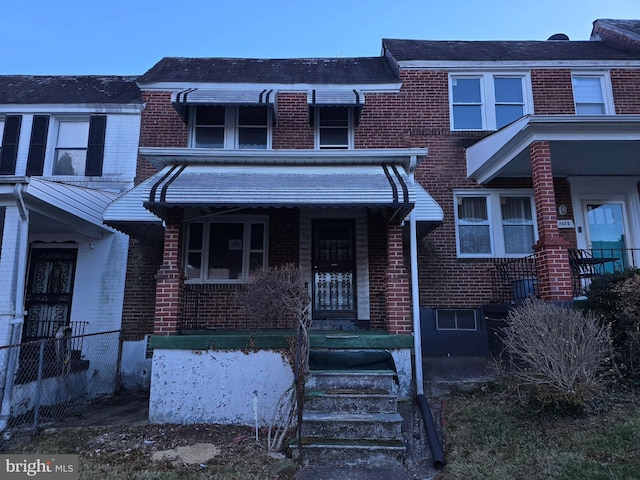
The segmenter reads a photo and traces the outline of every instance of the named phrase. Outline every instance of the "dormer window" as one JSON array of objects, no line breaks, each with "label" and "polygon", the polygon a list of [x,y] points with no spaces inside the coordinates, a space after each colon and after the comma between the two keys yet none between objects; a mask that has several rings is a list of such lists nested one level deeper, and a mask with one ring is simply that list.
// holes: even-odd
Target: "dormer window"
[{"label": "dormer window", "polygon": [[200,105],[194,108],[193,118],[192,139],[191,146],[195,148],[240,149],[265,149],[270,148],[270,134],[271,119],[268,107],[264,106],[238,106]]}]

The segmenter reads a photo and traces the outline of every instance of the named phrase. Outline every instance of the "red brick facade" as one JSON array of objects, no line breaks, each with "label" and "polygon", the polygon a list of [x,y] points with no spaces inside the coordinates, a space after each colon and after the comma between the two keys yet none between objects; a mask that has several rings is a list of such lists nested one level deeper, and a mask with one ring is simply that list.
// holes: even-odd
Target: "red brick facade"
[{"label": "red brick facade", "polygon": [[[488,270],[495,259],[477,258],[457,258],[454,195],[455,190],[526,188],[534,192],[539,240],[535,247],[539,264],[540,296],[550,300],[566,300],[572,298],[567,248],[576,245],[576,232],[572,229],[558,230],[557,219],[574,217],[570,185],[563,177],[553,177],[550,142],[536,141],[530,147],[531,173],[525,178],[498,178],[482,186],[468,177],[465,149],[493,132],[479,131],[451,132],[448,73],[444,70],[412,69],[399,71],[402,87],[398,93],[369,93],[355,134],[355,148],[429,148],[429,153],[415,172],[416,179],[443,209],[445,222],[418,240],[420,304],[436,308],[477,308],[491,300],[491,286]],[[371,328],[400,334],[412,332],[410,283],[403,248],[401,226],[388,224],[370,211],[368,218],[369,284]],[[175,333],[181,304],[181,268],[180,225],[167,223],[163,261],[157,273],[155,316],[155,334]],[[141,147],[187,147],[188,129],[171,104],[171,94],[159,92],[144,92],[145,109],[143,113],[141,139]],[[309,123],[306,92],[283,92],[278,94],[278,119],[272,131],[272,149],[314,149],[314,129]],[[534,113],[540,115],[573,115],[575,111],[570,68],[542,68],[529,71]],[[264,211],[269,215],[269,265],[299,261],[300,213],[297,209]],[[610,73],[617,114],[640,114],[640,71],[615,69]],[[207,307],[221,325],[237,323],[238,308],[237,287],[225,285],[205,285],[197,288],[215,297]],[[134,325],[136,315],[140,315],[140,324],[148,328],[150,311],[148,298],[139,297],[133,289],[127,293],[126,325]],[[140,266],[131,266],[127,285],[133,285],[135,276],[148,278],[151,266],[146,262],[143,273]],[[138,170],[139,181],[154,173],[153,167],[141,161]],[[561,203],[569,208],[565,217],[557,217],[557,207]],[[143,333],[131,327],[131,337]]]}]

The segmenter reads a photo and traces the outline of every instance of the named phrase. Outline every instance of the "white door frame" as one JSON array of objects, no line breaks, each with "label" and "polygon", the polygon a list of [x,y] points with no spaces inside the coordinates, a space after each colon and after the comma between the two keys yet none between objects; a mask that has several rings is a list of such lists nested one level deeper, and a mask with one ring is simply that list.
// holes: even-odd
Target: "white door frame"
[{"label": "white door frame", "polygon": [[627,235],[626,248],[640,248],[640,197],[638,193],[638,184],[640,177],[566,177],[570,184],[575,227],[576,231],[577,247],[583,249],[590,248],[585,203],[621,203],[623,207],[623,213]]}]

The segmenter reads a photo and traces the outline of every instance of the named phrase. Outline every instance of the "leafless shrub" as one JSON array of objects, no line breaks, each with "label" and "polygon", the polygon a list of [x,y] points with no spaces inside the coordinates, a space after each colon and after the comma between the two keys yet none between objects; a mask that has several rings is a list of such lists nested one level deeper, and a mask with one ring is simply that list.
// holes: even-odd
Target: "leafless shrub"
[{"label": "leafless shrub", "polygon": [[625,335],[627,341],[619,342],[627,351],[623,356],[627,361],[627,367],[631,376],[639,376],[638,365],[640,362],[640,275],[635,275],[616,285],[613,290],[619,301],[618,308],[622,314],[626,317],[624,324],[626,328],[620,333]]},{"label": "leafless shrub", "polygon": [[509,373],[518,384],[528,387],[534,398],[546,405],[565,406],[573,408],[583,408],[601,391],[608,369],[608,363],[611,357],[611,343],[609,330],[595,314],[591,313],[584,314],[580,311],[536,299],[529,299],[510,313],[504,333],[505,352],[509,359]]},{"label": "leafless shrub", "polygon": [[293,353],[291,357],[294,374],[294,382],[279,399],[269,426],[268,437],[268,447],[271,452],[280,450],[288,433],[295,422],[296,416],[300,419],[303,406],[304,387],[309,371],[309,339],[308,332],[311,322],[309,293],[299,268],[291,263],[283,265],[265,268],[257,273],[242,294],[240,298],[247,314],[261,325],[268,327],[296,328],[298,332],[296,340],[291,342]]}]

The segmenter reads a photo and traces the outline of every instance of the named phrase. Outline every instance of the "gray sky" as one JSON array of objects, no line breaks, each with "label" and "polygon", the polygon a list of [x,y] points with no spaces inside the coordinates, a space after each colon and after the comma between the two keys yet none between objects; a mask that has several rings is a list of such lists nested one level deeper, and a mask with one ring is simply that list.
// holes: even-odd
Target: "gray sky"
[{"label": "gray sky", "polygon": [[446,40],[545,40],[554,33],[565,33],[573,40],[588,40],[593,22],[596,18],[640,19],[640,0],[538,0],[525,2],[517,0],[319,0],[312,2],[300,0],[155,0],[23,0],[3,2],[0,13],[0,74],[142,74],[164,56],[207,57],[246,57],[259,58],[379,56],[382,38]]}]

